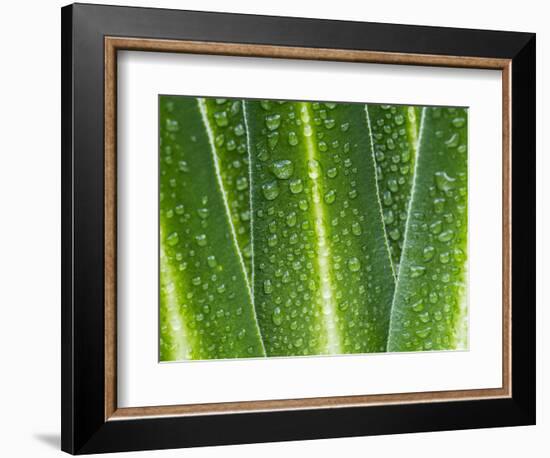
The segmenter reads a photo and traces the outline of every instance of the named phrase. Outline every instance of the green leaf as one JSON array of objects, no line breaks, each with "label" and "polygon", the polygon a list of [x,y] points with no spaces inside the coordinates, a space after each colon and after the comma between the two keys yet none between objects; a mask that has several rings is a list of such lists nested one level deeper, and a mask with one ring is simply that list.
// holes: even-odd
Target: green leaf
[{"label": "green leaf", "polygon": [[219,163],[214,149],[215,139],[210,129],[204,104],[195,98],[160,96],[160,308],[161,360],[238,358],[265,355],[252,303],[244,265],[230,217],[231,212],[219,170]]},{"label": "green leaf", "polygon": [[384,351],[386,347],[394,280],[377,191],[374,161],[364,105],[298,102],[245,101],[245,115],[249,134],[251,173],[253,261],[253,291],[257,316],[268,355],[334,354]]},{"label": "green leaf", "polygon": [[244,120],[241,100],[205,98],[201,102],[207,117],[210,130],[214,139],[214,148],[219,164],[219,168],[224,190],[231,213],[231,217],[239,247],[249,276],[251,271],[250,213],[249,171],[246,128]]},{"label": "green leaf", "polygon": [[388,351],[448,350],[466,347],[466,295],[467,211],[467,113],[466,109],[446,108],[424,108],[409,215],[407,221],[403,250],[392,311]]},{"label": "green leaf", "polygon": [[372,134],[377,172],[378,183],[383,210],[385,227],[395,272],[399,272],[399,267],[412,184],[418,137],[419,119],[418,107],[390,105],[368,105],[367,108]]}]

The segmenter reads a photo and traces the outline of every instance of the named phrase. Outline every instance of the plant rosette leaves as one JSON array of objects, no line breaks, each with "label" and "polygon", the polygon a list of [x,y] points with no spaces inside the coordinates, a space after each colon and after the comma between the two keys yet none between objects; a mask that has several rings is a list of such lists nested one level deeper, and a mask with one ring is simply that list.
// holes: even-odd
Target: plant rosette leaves
[{"label": "plant rosette leaves", "polygon": [[466,261],[467,245],[467,111],[463,109],[305,102],[253,101],[162,96],[160,100],[160,360],[207,359],[460,349],[467,345]]}]

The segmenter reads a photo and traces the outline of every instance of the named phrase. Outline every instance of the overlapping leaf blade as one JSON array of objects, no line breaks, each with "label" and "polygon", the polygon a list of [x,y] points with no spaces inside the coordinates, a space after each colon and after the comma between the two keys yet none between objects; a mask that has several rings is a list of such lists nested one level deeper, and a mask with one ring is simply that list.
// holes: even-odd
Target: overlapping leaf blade
[{"label": "overlapping leaf blade", "polygon": [[388,105],[367,105],[377,169],[377,177],[384,217],[384,222],[392,256],[394,271],[398,272],[402,249],[412,185],[417,145],[419,122],[419,115],[417,107]]},{"label": "overlapping leaf blade", "polygon": [[211,359],[260,356],[265,354],[256,320],[243,262],[236,239],[214,149],[214,140],[201,101],[194,98],[162,96],[160,100],[160,282],[161,286],[160,297],[160,358],[164,361],[187,359]]},{"label": "overlapping leaf blade", "polygon": [[385,351],[394,281],[377,193],[374,162],[364,106],[357,104],[343,104],[296,102],[245,101],[251,159],[251,171],[254,301],[267,355],[330,354]]},{"label": "overlapping leaf blade", "polygon": [[455,108],[428,108],[424,110],[414,183],[399,274],[396,286],[388,345],[388,351],[437,350],[463,348],[465,341],[467,225],[467,110]]},{"label": "overlapping leaf blade", "polygon": [[219,169],[231,216],[238,244],[249,276],[251,271],[250,216],[249,169],[249,159],[247,145],[247,137],[241,100],[205,98],[199,100],[207,118],[214,142],[214,147],[219,164]]}]

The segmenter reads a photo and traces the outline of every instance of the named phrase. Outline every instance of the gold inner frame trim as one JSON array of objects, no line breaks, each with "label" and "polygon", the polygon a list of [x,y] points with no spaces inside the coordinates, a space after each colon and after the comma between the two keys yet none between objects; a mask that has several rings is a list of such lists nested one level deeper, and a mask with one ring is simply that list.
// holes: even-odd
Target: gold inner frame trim
[{"label": "gold inner frame trim", "polygon": [[[104,86],[105,107],[104,120],[104,169],[105,187],[104,192],[105,240],[105,381],[104,409],[106,421],[124,420],[148,417],[205,415],[267,411],[354,407],[379,405],[489,399],[511,397],[511,230],[511,60],[490,58],[413,54],[350,50],[243,44],[115,37],[105,37]],[[502,293],[502,376],[503,384],[501,388],[346,396],[199,404],[118,408],[117,401],[117,315],[116,311],[117,271],[117,218],[117,144],[117,50],[236,56],[410,65],[489,69],[500,70],[502,74],[502,228],[503,232],[502,265],[503,284]]]}]

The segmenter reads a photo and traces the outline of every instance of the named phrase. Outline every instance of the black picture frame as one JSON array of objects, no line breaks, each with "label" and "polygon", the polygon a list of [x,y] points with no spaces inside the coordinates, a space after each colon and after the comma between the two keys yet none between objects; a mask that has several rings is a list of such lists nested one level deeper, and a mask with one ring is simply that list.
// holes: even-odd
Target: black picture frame
[{"label": "black picture frame", "polygon": [[[535,106],[535,34],[526,33],[278,17],[80,4],[62,7],[62,408],[62,450],[77,454],[278,441],[526,425],[535,424],[535,362],[536,358],[535,337]],[[512,395],[507,398],[283,411],[105,420],[104,227],[104,40],[106,36],[202,41],[436,55],[511,59],[512,239],[512,349],[511,353]]]}]

